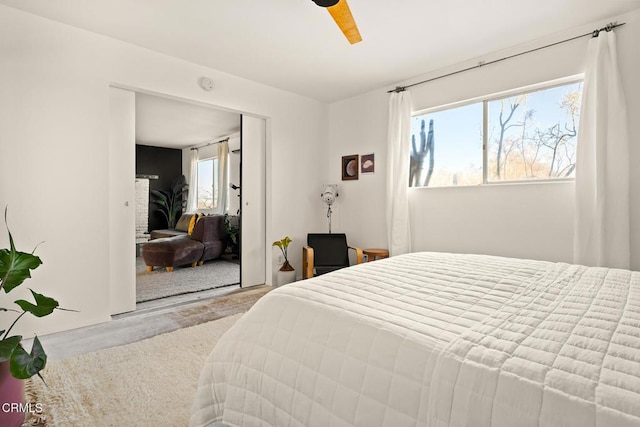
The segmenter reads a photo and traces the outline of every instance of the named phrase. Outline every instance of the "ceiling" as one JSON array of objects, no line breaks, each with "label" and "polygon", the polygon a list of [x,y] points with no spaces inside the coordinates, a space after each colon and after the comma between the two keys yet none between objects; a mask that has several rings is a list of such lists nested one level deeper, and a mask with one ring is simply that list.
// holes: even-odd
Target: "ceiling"
[{"label": "ceiling", "polygon": [[361,44],[349,45],[327,12],[308,0],[135,0],[0,0],[4,4],[229,73],[326,102],[331,102],[379,88],[434,70],[574,27],[609,18],[640,7],[640,0],[394,0],[348,0],[363,37]]},{"label": "ceiling", "polygon": [[239,132],[241,119],[239,114],[166,98],[139,93],[136,93],[136,144],[170,148],[186,148],[216,139],[222,138]]}]

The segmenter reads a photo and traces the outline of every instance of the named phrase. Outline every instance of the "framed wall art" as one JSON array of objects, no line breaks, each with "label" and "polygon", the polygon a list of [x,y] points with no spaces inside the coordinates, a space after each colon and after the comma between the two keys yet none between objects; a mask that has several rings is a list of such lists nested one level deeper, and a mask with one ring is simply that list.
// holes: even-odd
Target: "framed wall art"
[{"label": "framed wall art", "polygon": [[361,171],[361,173],[374,173],[375,169],[375,160],[374,153],[370,153],[372,154],[365,154],[360,157]]},{"label": "framed wall art", "polygon": [[359,155],[349,155],[342,157],[341,167],[342,173],[342,180],[358,180],[359,174]]}]

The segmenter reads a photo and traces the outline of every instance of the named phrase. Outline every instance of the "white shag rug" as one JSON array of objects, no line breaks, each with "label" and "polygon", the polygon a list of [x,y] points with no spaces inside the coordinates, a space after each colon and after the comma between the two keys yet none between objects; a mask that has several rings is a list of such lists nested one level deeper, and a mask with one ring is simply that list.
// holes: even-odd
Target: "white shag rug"
[{"label": "white shag rug", "polygon": [[150,272],[146,272],[146,267],[142,258],[138,257],[136,261],[136,302],[138,303],[166,297],[196,292],[240,283],[240,268],[239,264],[219,259],[205,262],[204,265],[195,267],[188,266],[176,267],[174,271],[169,273],[163,268],[157,268]]},{"label": "white shag rug", "polygon": [[36,376],[26,382],[27,402],[43,404],[43,417],[39,420],[31,419],[31,425],[65,426],[187,426],[200,372],[207,357],[219,339],[236,321],[242,314],[237,314],[225,318],[164,334],[138,342],[48,363],[43,374],[48,387]]}]

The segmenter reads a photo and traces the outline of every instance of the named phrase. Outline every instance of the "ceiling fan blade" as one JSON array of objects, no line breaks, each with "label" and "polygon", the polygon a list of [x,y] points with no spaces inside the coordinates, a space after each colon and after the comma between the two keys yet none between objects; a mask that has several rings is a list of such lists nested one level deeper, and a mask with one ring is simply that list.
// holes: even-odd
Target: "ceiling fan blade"
[{"label": "ceiling fan blade", "polygon": [[328,7],[327,9],[351,45],[363,41],[346,0],[339,0],[339,2],[333,6]]}]

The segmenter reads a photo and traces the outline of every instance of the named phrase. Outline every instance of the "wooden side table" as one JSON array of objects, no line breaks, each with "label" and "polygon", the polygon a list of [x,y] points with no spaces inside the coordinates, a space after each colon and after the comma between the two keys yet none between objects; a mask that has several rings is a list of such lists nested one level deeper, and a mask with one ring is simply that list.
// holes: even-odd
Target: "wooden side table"
[{"label": "wooden side table", "polygon": [[373,248],[369,248],[367,249],[363,249],[363,254],[368,256],[367,257],[367,262],[371,262],[377,259],[389,258],[389,252],[387,249]]}]

